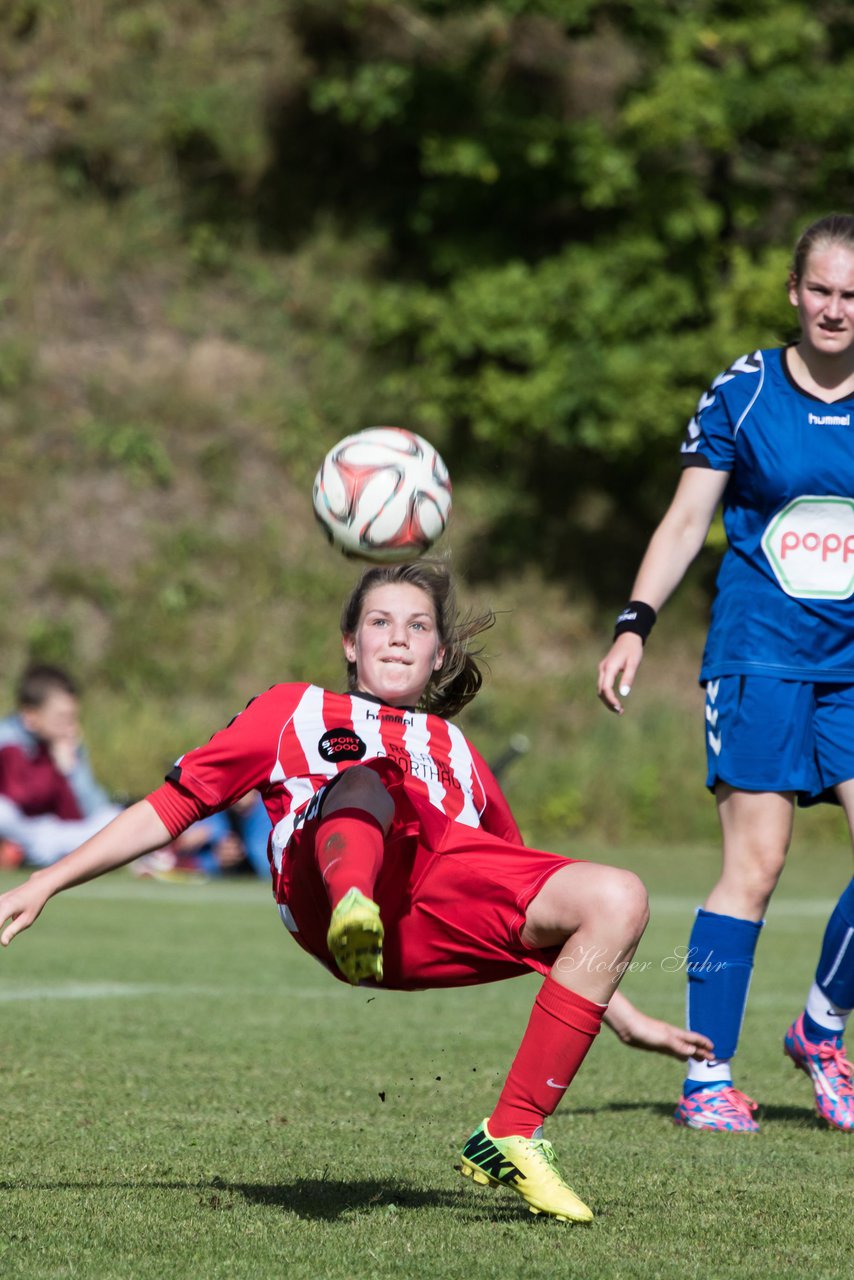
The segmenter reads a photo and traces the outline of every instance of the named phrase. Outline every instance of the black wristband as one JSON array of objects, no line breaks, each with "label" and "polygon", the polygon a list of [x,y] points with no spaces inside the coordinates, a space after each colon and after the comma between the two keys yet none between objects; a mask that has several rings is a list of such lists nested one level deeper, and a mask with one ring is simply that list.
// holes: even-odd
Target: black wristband
[{"label": "black wristband", "polygon": [[655,623],[657,616],[656,610],[646,603],[641,601],[630,601],[623,609],[618,616],[614,632],[614,639],[624,633],[631,633],[639,635],[644,644]]}]

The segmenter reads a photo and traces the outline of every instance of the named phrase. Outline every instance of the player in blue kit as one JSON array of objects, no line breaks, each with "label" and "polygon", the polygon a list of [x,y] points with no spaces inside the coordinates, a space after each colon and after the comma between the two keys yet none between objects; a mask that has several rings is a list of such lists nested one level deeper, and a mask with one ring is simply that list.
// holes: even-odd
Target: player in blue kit
[{"label": "player in blue kit", "polygon": [[[830,215],[809,226],[796,245],[787,294],[800,320],[800,340],[782,349],[759,350],[736,360],[702,396],[682,447],[683,473],[670,507],[653,535],[632,588],[632,600],[618,618],[613,645],[599,667],[599,695],[607,707],[621,714],[657,614],[702,546],[719,501],[729,546],[721,566],[700,677],[706,692],[707,785],[715,793],[723,840],[722,874],[693,921],[691,953],[715,960],[688,975],[688,1026],[711,1037],[717,1057],[706,1063],[693,1058],[674,1120],[695,1129],[756,1132],[756,1103],[733,1085],[730,1062],[736,1051],[763,916],[784,864],[792,832],[794,805],[833,799],[842,805],[854,839],[854,216]],[[812,1079],[818,1113],[837,1129],[854,1130],[854,1087],[842,1035],[854,1001],[854,879],[845,888],[828,922],[806,1008],[784,1035],[784,1052]]]}]

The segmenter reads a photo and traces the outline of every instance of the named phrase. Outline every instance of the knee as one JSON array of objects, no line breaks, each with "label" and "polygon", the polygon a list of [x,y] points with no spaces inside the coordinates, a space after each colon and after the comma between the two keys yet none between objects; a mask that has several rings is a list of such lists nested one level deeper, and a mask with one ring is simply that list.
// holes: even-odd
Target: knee
[{"label": "knee", "polygon": [[628,936],[638,940],[645,930],[649,918],[649,906],[647,890],[641,879],[631,871],[609,867],[603,869],[604,873],[600,894],[600,908],[604,914],[620,924]]},{"label": "knee", "polygon": [[781,874],[785,861],[787,848],[772,844],[760,844],[753,850],[749,863],[748,881],[769,894],[773,891]]},{"label": "knee", "polygon": [[394,802],[384,784],[377,774],[371,769],[361,765],[354,765],[341,774],[323,805],[323,815],[327,816],[343,808],[355,808],[362,809],[371,814],[387,831],[391,824],[394,814]]},{"label": "knee", "polygon": [[[776,843],[757,841],[737,859],[725,859],[720,883],[724,891],[738,896],[740,912],[763,913],[780,877],[784,865],[787,849]],[[736,909],[731,914],[739,914]]]},{"label": "knee", "polygon": [[591,924],[622,936],[626,941],[637,940],[645,929],[649,916],[648,896],[643,882],[631,871],[605,865],[588,864],[585,891],[573,900],[580,909],[580,925]]}]

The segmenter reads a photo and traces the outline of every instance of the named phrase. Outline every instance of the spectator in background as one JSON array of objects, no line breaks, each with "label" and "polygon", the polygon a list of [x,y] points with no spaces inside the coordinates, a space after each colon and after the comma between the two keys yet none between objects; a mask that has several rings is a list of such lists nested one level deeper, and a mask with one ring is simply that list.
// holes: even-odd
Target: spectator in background
[{"label": "spectator in background", "polygon": [[234,852],[231,869],[241,871],[251,871],[265,880],[271,873],[267,851],[270,825],[265,806],[259,792],[253,790],[239,800],[222,814],[216,816],[226,818],[233,843],[231,847]]},{"label": "spectator in background", "polygon": [[80,727],[78,686],[62,668],[45,664],[31,664],[24,672],[18,684],[15,713],[0,721],[0,841],[3,845],[1,861],[8,866],[21,861],[36,865],[48,865],[66,854],[112,819],[120,811],[93,776]]},{"label": "spectator in background", "polygon": [[165,847],[134,860],[129,869],[138,876],[171,881],[245,873],[253,873],[266,880],[271,874],[267,851],[270,825],[266,809],[259,792],[253,790],[225,810],[214,812],[194,823]]}]

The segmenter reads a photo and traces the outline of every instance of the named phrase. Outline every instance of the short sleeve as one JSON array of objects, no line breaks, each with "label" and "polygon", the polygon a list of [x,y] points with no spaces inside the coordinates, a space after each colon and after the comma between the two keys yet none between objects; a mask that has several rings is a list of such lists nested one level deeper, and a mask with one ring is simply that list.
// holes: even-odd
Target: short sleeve
[{"label": "short sleeve", "polygon": [[[741,416],[759,385],[762,366],[761,352],[756,352],[739,358],[716,378],[700,398],[694,414],[688,424],[680,452],[682,467],[702,467],[719,471],[731,472],[734,465],[736,437]],[[747,379],[738,377],[743,374],[750,375]]]},{"label": "short sleeve", "polygon": [[179,759],[167,775],[167,781],[178,784],[210,810],[226,807],[253,790],[264,790],[270,780],[277,758],[277,747],[283,726],[293,713],[295,701],[292,691],[295,686],[279,685],[255,698],[224,728],[215,733],[208,743],[188,752]]}]

